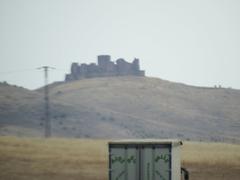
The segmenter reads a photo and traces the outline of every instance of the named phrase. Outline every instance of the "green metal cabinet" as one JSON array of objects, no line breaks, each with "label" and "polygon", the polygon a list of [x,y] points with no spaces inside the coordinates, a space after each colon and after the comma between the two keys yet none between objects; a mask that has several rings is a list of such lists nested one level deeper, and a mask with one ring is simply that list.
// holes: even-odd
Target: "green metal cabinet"
[{"label": "green metal cabinet", "polygon": [[180,180],[181,177],[180,172],[180,154],[179,148],[182,142],[177,140],[120,140],[118,141],[113,141],[109,142],[109,180]]}]

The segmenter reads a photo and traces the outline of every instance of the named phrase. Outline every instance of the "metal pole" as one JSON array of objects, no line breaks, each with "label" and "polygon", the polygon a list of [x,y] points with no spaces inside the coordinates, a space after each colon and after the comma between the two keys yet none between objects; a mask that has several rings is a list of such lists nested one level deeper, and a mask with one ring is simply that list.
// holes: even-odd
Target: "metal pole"
[{"label": "metal pole", "polygon": [[45,125],[45,136],[46,138],[51,137],[51,127],[49,113],[50,112],[49,109],[50,108],[49,103],[49,98],[48,83],[48,67],[46,66],[44,67],[45,81],[45,85],[44,89],[45,99],[44,97],[45,101],[45,122],[46,120]]},{"label": "metal pole", "polygon": [[[49,96],[48,79],[48,69],[52,67],[46,66],[44,66],[37,69],[43,69],[44,71],[44,77],[45,81],[44,92],[45,108],[45,138],[47,138],[51,137],[51,129],[50,112]],[[52,69],[54,69],[53,67]]]}]

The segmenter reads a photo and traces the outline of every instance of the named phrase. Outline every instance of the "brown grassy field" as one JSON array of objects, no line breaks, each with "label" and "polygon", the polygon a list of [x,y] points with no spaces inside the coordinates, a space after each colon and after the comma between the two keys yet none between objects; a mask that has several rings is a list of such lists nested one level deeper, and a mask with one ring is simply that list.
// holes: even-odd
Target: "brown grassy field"
[{"label": "brown grassy field", "polygon": [[[27,138],[5,137],[0,137],[0,179],[3,180],[51,180],[108,180],[107,159],[107,140],[71,139],[55,139]],[[236,145],[215,143],[207,143],[185,142],[182,148],[182,165],[188,168],[190,172],[190,180],[240,180],[240,145]]]}]

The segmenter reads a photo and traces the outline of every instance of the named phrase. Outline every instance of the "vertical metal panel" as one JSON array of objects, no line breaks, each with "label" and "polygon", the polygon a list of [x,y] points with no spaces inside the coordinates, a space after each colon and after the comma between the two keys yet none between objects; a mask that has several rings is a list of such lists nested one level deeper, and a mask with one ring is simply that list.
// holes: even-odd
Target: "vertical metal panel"
[{"label": "vertical metal panel", "polygon": [[111,174],[111,180],[125,180],[125,175],[126,171],[125,166],[125,151],[124,147],[116,147],[111,149],[111,170],[110,168]]},{"label": "vertical metal panel", "polygon": [[171,152],[172,156],[172,178],[173,180],[177,180],[180,179],[181,175],[180,169],[181,165],[180,154],[180,147],[178,146],[173,147],[175,146],[173,146],[171,150],[172,150],[172,154]]},{"label": "vertical metal panel", "polygon": [[171,180],[171,148],[169,147],[158,146],[160,147],[156,147],[155,152],[154,165],[155,163],[155,179],[153,180]]},{"label": "vertical metal panel", "polygon": [[154,145],[146,145],[141,148],[141,160],[142,160],[141,164],[142,168],[141,167],[142,175],[142,179],[140,180],[171,180],[171,161],[170,146]]},{"label": "vertical metal panel", "polygon": [[138,155],[139,161],[138,160],[139,163],[138,165],[139,169],[139,180],[142,180],[143,178],[143,168],[142,163],[143,165],[143,160],[142,156],[143,148],[140,144],[139,146],[139,150],[138,148],[139,152],[139,157]]},{"label": "vertical metal panel", "polygon": [[141,156],[142,161],[141,166],[142,164],[142,170],[143,174],[142,176],[142,180],[152,180],[153,172],[153,166],[152,159],[153,154],[152,152],[153,150],[151,146],[143,146]]},{"label": "vertical metal panel", "polygon": [[108,166],[109,170],[108,168],[108,174],[109,180],[111,180],[111,168],[112,164],[111,160],[111,156],[112,152],[111,154],[112,150],[112,147],[111,149],[109,144],[108,150],[108,154],[109,152],[108,157]]},{"label": "vertical metal panel", "polygon": [[139,150],[135,147],[129,147],[131,148],[127,148],[127,159],[126,157],[127,163],[126,161],[127,168],[126,166],[127,170],[127,179],[125,180],[138,180],[137,173],[139,172],[138,170],[137,159],[138,155],[137,150]]},{"label": "vertical metal panel", "polygon": [[138,158],[138,150],[136,147],[136,146],[127,145],[121,146],[117,145],[119,146],[113,146],[109,148],[111,148],[110,165],[110,180],[139,180],[138,173],[139,173],[138,168],[138,162],[137,164]]}]

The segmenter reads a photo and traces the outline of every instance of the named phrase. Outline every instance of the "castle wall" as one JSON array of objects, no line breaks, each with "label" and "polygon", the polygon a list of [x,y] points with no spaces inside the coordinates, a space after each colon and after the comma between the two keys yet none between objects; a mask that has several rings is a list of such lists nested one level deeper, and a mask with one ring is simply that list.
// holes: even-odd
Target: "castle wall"
[{"label": "castle wall", "polygon": [[66,74],[65,79],[65,81],[69,81],[81,79],[86,78],[102,77],[117,76],[133,75],[138,76],[145,76],[145,71],[140,70],[139,59],[134,58],[136,59],[131,63],[127,62],[123,59],[118,59],[115,63],[111,61],[111,56],[107,55],[99,55],[98,58],[98,64],[93,63],[89,64],[83,64],[79,65],[78,63],[72,63],[71,68],[71,72],[70,74]]},{"label": "castle wall", "polygon": [[118,75],[129,75],[133,74],[132,69],[132,64],[127,62],[123,59],[119,59],[115,62],[117,62],[117,67]]},{"label": "castle wall", "polygon": [[138,71],[140,71],[139,59],[135,58],[132,64],[132,69],[137,72]]},{"label": "castle wall", "polygon": [[108,55],[99,55],[98,58],[98,64],[99,68],[103,71],[106,71],[108,66],[111,61],[111,57]]}]

